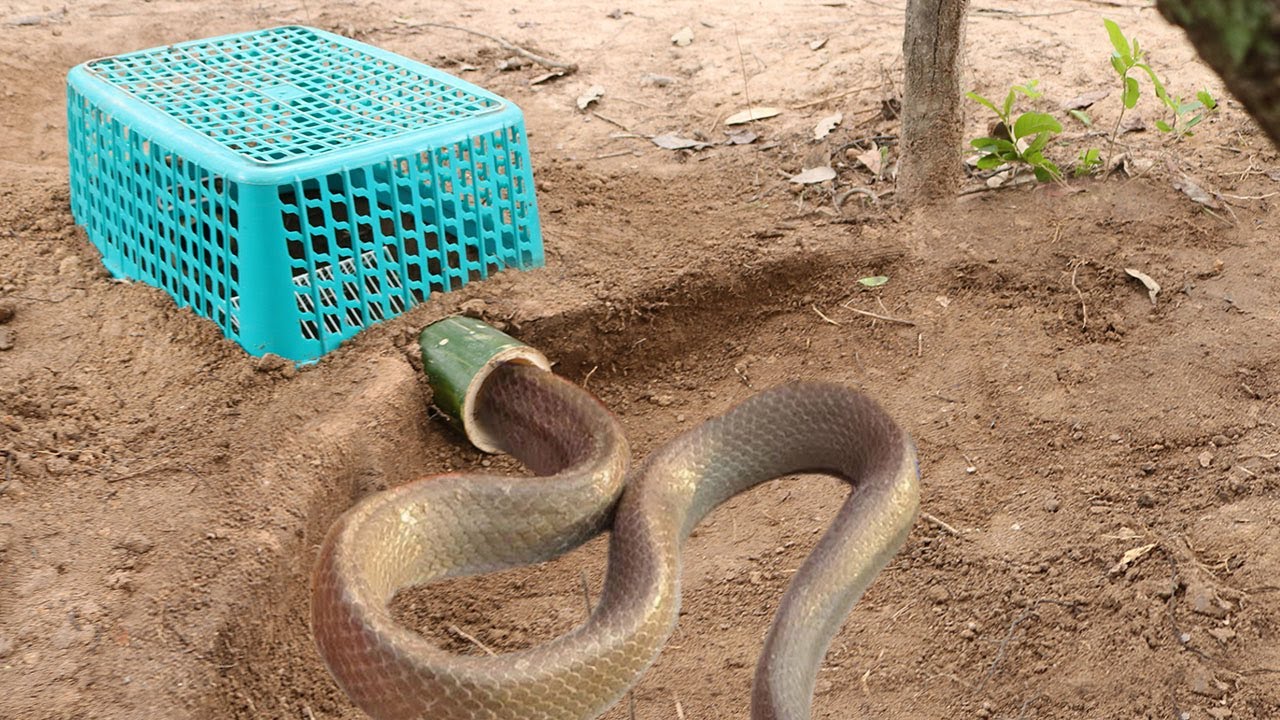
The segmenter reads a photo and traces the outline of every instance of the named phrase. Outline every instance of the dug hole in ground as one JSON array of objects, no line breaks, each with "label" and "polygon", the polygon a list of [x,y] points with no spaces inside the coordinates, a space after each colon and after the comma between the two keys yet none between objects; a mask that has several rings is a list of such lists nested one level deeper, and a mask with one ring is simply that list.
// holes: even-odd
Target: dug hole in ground
[{"label": "dug hole in ground", "polygon": [[[1067,99],[1114,86],[1103,16],[1140,38],[1155,69],[1187,95],[1207,86],[1224,104],[1192,137],[1176,142],[1150,128],[1161,110],[1147,91],[1135,111],[1149,128],[1120,136],[1136,172],[965,195],[954,212],[907,218],[859,156],[875,141],[892,165],[901,57],[901,8],[893,2],[761,2],[735,8],[676,1],[653,8],[589,2],[492,5],[406,2],[110,0],[66,5],[0,2],[0,301],[6,308],[0,366],[0,716],[15,718],[359,718],[321,665],[307,629],[310,565],[329,522],[361,495],[429,473],[483,467],[519,473],[505,458],[483,458],[424,409],[428,391],[412,360],[413,335],[429,321],[460,311],[483,317],[542,350],[620,416],[637,456],[759,389],[797,377],[833,380],[868,390],[914,435],[921,452],[924,512],[902,552],[874,584],[833,643],[817,681],[816,718],[1280,718],[1280,542],[1276,422],[1280,372],[1277,338],[1276,153],[1177,31],[1138,3],[1061,2],[975,3],[969,21],[965,85],[993,98],[1034,77],[1046,95],[1029,106],[1057,113],[1067,127],[1050,152],[1063,161],[1105,141],[1058,109]],[[64,83],[67,69],[90,58],[295,21],[338,32],[437,66],[507,96],[527,112],[548,267],[473,284],[380,325],[303,371],[254,360],[156,288],[110,281],[68,209]],[[681,625],[634,695],[637,719],[744,717],[754,660],[781,591],[845,496],[839,482],[803,477],[768,483],[711,514],[687,546]],[[403,621],[455,652],[479,652],[461,632],[498,651],[530,646],[570,629],[585,616],[582,582],[599,598],[605,545],[599,540],[552,564],[400,594],[394,608]],[[580,67],[576,74],[535,83],[546,71],[485,39],[412,21],[437,20],[486,31]],[[727,145],[723,119],[751,104],[783,110],[750,128],[754,141]],[[835,184],[792,184],[789,177],[830,159]],[[1117,90],[1088,111],[1098,129],[1113,126],[1120,100]],[[648,138],[670,133],[713,146],[669,151]],[[1185,175],[1211,194],[1209,208],[1173,185]],[[966,138],[986,133],[988,116],[970,104]],[[1125,269],[1139,269],[1162,285],[1155,299]],[[577,103],[595,85],[605,92],[584,111]],[[818,141],[814,130],[838,112],[841,120]]]}]

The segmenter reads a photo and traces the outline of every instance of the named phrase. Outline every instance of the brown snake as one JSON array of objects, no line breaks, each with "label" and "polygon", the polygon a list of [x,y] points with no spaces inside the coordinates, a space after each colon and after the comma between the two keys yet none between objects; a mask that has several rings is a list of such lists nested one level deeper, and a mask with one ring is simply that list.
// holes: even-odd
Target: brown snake
[{"label": "brown snake", "polygon": [[[341,687],[361,709],[378,720],[418,718],[436,720],[559,720],[597,717],[613,705],[655,660],[679,617],[681,546],[697,523],[718,504],[759,483],[796,472],[835,474],[853,485],[848,498],[785,592],[758,664],[751,701],[753,719],[808,719],[817,670],[830,642],[860,596],[905,540],[918,507],[918,468],[912,440],[867,396],[834,384],[794,383],[762,392],[671,440],[628,475],[629,448],[618,421],[586,391],[544,370],[508,363],[492,373],[477,398],[479,418],[489,433],[540,478],[453,474],[418,481],[367,497],[337,520],[323,544],[313,578],[312,627],[321,655]],[[611,530],[604,594],[584,625],[540,646],[496,656],[461,656],[444,651],[393,620],[387,604],[397,590],[450,577],[472,575],[546,560],[573,548],[606,529]]]}]

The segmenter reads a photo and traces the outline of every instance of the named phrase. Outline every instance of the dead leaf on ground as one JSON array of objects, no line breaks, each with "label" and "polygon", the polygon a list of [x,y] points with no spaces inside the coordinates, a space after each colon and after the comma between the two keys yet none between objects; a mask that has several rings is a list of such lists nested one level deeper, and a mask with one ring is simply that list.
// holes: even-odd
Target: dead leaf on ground
[{"label": "dead leaf on ground", "polygon": [[731,145],[739,145],[750,144],[759,138],[758,134],[749,130],[739,131],[741,132],[730,133],[724,143]]},{"label": "dead leaf on ground", "polygon": [[781,110],[777,108],[764,106],[756,106],[739,112],[732,115],[725,119],[724,124],[730,126],[742,124],[756,120],[771,118],[780,114]]},{"label": "dead leaf on ground", "polygon": [[671,42],[676,45],[682,47],[690,45],[694,39],[693,31],[690,27],[686,26],[671,36]]},{"label": "dead leaf on ground", "polygon": [[1154,165],[1154,161],[1148,158],[1133,158],[1126,154],[1123,157],[1122,167],[1125,173],[1130,177],[1136,177],[1144,174],[1151,170]]},{"label": "dead leaf on ground", "polygon": [[1110,95],[1111,89],[1103,89],[1094,91],[1083,93],[1065,102],[1061,106],[1061,110],[1066,111],[1084,109],[1088,108],[1094,104]]},{"label": "dead leaf on ground", "polygon": [[538,85],[557,78],[562,77],[567,73],[563,70],[554,70],[538,76],[530,80],[530,85]]},{"label": "dead leaf on ground", "polygon": [[1110,574],[1117,575],[1124,572],[1134,563],[1151,552],[1157,546],[1156,542],[1131,549],[1125,552],[1117,564],[1111,568]]},{"label": "dead leaf on ground", "polygon": [[1146,287],[1150,299],[1153,306],[1155,306],[1157,301],[1157,294],[1161,291],[1161,286],[1153,279],[1148,275],[1138,270],[1130,268],[1125,268],[1125,272],[1132,277],[1140,281]]},{"label": "dead leaf on ground", "polygon": [[1206,191],[1194,180],[1189,176],[1184,174],[1172,181],[1173,187],[1183,193],[1195,202],[1211,209],[1221,209],[1221,204]]},{"label": "dead leaf on ground", "polygon": [[1130,114],[1122,121],[1119,129],[1121,134],[1133,132],[1142,132],[1148,129],[1145,119],[1141,115],[1135,114]]},{"label": "dead leaf on ground", "polygon": [[835,179],[837,175],[835,170],[828,166],[807,169],[798,174],[792,176],[788,179],[793,183],[804,184],[815,184],[828,181]]},{"label": "dead leaf on ground", "polygon": [[599,85],[593,85],[577,98],[577,107],[581,110],[586,110],[589,106],[602,98],[606,89]]},{"label": "dead leaf on ground", "polygon": [[843,121],[843,116],[841,112],[837,112],[821,119],[817,124],[814,131],[814,140],[821,140],[832,132]]},{"label": "dead leaf on ground", "polygon": [[808,43],[808,47],[815,52],[825,46],[828,41],[828,38],[825,37],[813,40]]},{"label": "dead leaf on ground", "polygon": [[856,156],[857,161],[867,168],[875,177],[879,178],[883,170],[883,156],[879,147],[872,143],[871,148]]},{"label": "dead leaf on ground", "polygon": [[711,146],[705,142],[689,138],[681,137],[673,133],[661,134],[650,139],[654,144],[665,149],[671,150],[694,149],[700,149]]}]

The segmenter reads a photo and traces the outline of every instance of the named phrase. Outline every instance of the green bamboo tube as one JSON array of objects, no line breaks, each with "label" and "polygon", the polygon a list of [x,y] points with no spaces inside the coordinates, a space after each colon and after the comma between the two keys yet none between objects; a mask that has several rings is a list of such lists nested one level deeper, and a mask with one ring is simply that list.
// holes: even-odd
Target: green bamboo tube
[{"label": "green bamboo tube", "polygon": [[500,453],[497,440],[486,435],[477,425],[474,415],[475,399],[486,378],[502,363],[513,362],[529,364],[550,371],[550,363],[541,352],[477,319],[461,316],[451,316],[427,326],[420,333],[419,342],[424,368],[434,392],[433,405],[480,450],[491,453]]}]

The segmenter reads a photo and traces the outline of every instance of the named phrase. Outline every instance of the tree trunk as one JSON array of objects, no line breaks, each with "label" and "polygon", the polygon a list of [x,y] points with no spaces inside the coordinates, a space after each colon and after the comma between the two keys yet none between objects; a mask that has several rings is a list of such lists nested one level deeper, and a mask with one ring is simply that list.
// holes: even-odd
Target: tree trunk
[{"label": "tree trunk", "polygon": [[907,0],[903,50],[905,65],[898,193],[904,204],[915,206],[954,202],[961,178],[963,130],[959,60],[963,42],[963,29],[968,0]]},{"label": "tree trunk", "polygon": [[1183,28],[1204,61],[1219,74],[1232,94],[1239,99],[1276,145],[1280,148],[1280,0],[1157,0],[1157,8],[1166,19]]}]

